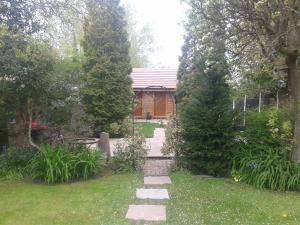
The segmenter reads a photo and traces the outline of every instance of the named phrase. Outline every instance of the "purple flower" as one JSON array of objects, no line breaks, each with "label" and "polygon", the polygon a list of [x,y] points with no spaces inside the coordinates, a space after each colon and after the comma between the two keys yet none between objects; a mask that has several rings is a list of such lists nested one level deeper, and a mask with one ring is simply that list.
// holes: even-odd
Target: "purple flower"
[{"label": "purple flower", "polygon": [[257,164],[252,162],[250,163],[248,163],[247,166],[248,168],[255,169],[257,166]]}]

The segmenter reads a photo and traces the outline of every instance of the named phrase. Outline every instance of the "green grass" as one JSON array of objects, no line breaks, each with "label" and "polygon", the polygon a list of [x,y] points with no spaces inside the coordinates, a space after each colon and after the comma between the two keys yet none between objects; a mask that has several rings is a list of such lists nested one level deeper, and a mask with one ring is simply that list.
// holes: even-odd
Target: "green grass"
[{"label": "green grass", "polygon": [[[27,225],[95,225],[127,225],[134,224],[124,218],[129,204],[158,203],[154,201],[135,200],[135,189],[142,186],[142,176],[135,174],[114,175],[87,181],[53,186],[13,181],[0,181],[0,225],[14,225],[18,224]],[[209,225],[296,225],[300,225],[300,193],[287,192],[283,193],[257,189],[245,184],[237,183],[229,179],[203,178],[183,172],[178,172],[171,175],[173,184],[168,187],[171,199],[160,202],[167,205],[167,221],[159,224],[166,225],[192,225],[196,224]],[[159,223],[141,222],[135,224],[145,224],[150,225]]]},{"label": "green grass", "polygon": [[135,197],[135,188],[142,185],[142,177],[133,173],[132,175],[117,175],[109,176],[83,182],[78,182],[70,184],[56,185],[51,186],[47,185],[29,183],[12,181],[0,181],[0,224],[3,225],[92,225],[130,225],[131,223],[124,218],[129,204],[133,204]]},{"label": "green grass", "polygon": [[229,179],[202,178],[198,176],[191,175],[187,173],[179,172],[171,176],[173,183],[169,188],[171,198],[167,205],[167,210],[168,222],[164,224],[175,225],[195,224],[216,225],[234,225],[238,224],[247,225],[300,225],[300,193],[295,193],[289,192],[283,193],[257,189],[247,185],[235,182]]},{"label": "green grass", "polygon": [[151,138],[153,137],[155,128],[160,128],[164,127],[162,125],[157,123],[143,122],[139,122],[135,123],[135,134],[138,135],[142,136],[146,138]]}]

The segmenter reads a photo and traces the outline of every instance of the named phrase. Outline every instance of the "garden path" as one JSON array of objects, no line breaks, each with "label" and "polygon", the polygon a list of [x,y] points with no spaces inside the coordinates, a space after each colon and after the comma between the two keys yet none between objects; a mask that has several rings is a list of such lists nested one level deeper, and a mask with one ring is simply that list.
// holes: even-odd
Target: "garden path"
[{"label": "garden path", "polygon": [[154,137],[150,139],[147,140],[147,143],[150,149],[149,153],[148,151],[147,159],[143,167],[143,171],[146,177],[147,176],[156,176],[167,175],[169,170],[173,164],[174,162],[173,155],[163,155],[161,151],[162,148],[165,141],[165,129],[163,128],[156,128],[154,131]]},{"label": "garden path", "polygon": [[[144,176],[144,187],[136,190],[136,196],[140,203],[138,204],[129,205],[126,217],[128,219],[136,221],[166,221],[167,218],[166,213],[166,207],[161,201],[170,199],[168,191],[165,187],[171,183],[170,176]],[[150,200],[152,204],[146,204]]]},{"label": "garden path", "polygon": [[156,128],[154,131],[154,137],[146,139],[148,145],[150,150],[144,166],[143,171],[145,175],[144,180],[144,187],[136,189],[136,197],[138,200],[138,204],[129,205],[127,213],[125,218],[135,221],[166,221],[167,217],[166,214],[166,210],[165,201],[169,199],[169,194],[166,186],[172,183],[170,178],[171,177],[167,176],[169,169],[173,162],[173,159],[170,159],[170,156],[164,156],[161,151],[161,149],[165,141],[165,129],[161,128]]},{"label": "garden path", "polygon": [[[150,157],[172,157],[172,155],[166,156],[163,155],[161,151],[161,149],[165,141],[165,129],[163,128],[157,128],[154,130],[154,134],[153,138],[146,138],[146,145],[149,149],[147,156]],[[118,143],[123,141],[122,137],[118,139],[112,138],[110,140],[110,147],[112,157],[115,150],[115,145]]]},{"label": "garden path", "polygon": [[163,128],[156,128],[154,131],[154,133],[153,138],[146,138],[146,143],[149,148],[150,149],[148,153],[148,157],[163,157],[163,155],[161,151],[161,149],[165,141],[165,129]]}]

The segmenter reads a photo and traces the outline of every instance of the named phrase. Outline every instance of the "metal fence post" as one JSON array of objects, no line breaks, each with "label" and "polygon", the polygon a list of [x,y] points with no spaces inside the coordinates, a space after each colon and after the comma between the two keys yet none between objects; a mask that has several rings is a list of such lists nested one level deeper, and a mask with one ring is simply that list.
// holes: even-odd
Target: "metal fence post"
[{"label": "metal fence post", "polygon": [[276,99],[276,105],[278,111],[279,108],[279,90],[277,90]]},{"label": "metal fence post", "polygon": [[261,112],[261,106],[262,100],[261,102],[262,98],[261,100],[262,96],[261,91],[259,94],[259,110],[257,111]]},{"label": "metal fence post", "polygon": [[232,107],[234,111],[235,109],[235,99],[233,99],[233,104]]},{"label": "metal fence post", "polygon": [[246,114],[245,116],[246,112],[246,107],[247,101],[247,97],[245,94],[244,99],[244,127],[246,124]]}]

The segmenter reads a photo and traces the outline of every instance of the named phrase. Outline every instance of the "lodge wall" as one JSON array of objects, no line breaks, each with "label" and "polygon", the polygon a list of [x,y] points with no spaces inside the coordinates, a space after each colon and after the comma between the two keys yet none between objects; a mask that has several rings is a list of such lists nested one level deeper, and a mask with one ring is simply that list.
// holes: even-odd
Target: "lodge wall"
[{"label": "lodge wall", "polygon": [[139,92],[135,92],[137,96],[136,106],[134,112],[135,119],[136,118],[146,118],[147,114],[151,115],[152,118],[156,119],[163,118],[167,118],[172,115],[175,114],[175,110],[174,91],[137,91]]}]

